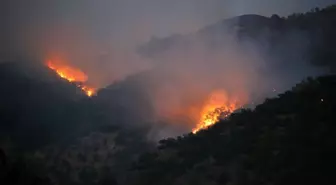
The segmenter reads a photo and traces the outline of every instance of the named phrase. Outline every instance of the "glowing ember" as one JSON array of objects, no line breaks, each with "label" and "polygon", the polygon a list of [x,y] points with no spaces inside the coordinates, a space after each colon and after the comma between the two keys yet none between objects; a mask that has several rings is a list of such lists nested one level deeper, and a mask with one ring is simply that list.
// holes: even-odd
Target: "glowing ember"
[{"label": "glowing ember", "polygon": [[227,94],[223,91],[215,91],[210,95],[208,100],[206,102],[205,106],[203,107],[201,112],[199,124],[191,132],[196,133],[202,129],[204,129],[214,124],[220,120],[221,119],[225,118],[230,115],[233,111],[237,109],[238,107],[237,103],[233,101],[229,101]]},{"label": "glowing ember", "polygon": [[87,86],[81,85],[83,86],[80,86],[83,91],[87,94],[87,96],[91,97],[95,92],[95,89],[93,88],[91,88]]},{"label": "glowing ember", "polygon": [[78,87],[85,92],[87,96],[91,97],[95,92],[96,91],[95,88],[90,87],[84,84],[87,80],[88,79],[87,75],[80,70],[69,66],[70,65],[63,65],[59,63],[56,63],[50,60],[47,62],[47,66],[51,69],[55,71],[61,78],[65,79],[70,82],[81,82],[81,84],[76,86]]}]

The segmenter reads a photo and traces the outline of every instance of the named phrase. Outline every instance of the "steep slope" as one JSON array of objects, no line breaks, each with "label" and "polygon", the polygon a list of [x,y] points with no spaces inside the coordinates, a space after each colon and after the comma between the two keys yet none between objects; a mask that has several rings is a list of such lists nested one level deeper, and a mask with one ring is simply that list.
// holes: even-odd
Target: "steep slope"
[{"label": "steep slope", "polygon": [[334,113],[336,109],[336,76],[324,76],[314,80],[309,79],[275,98],[266,100],[263,104],[257,106],[255,110],[243,110],[230,116],[227,120],[222,121],[208,129],[195,134],[191,134],[181,137],[162,140],[156,152],[144,154],[133,167],[132,180],[125,184],[163,184],[186,184],[219,184],[331,184],[335,183],[333,176],[332,168],[336,165],[334,158],[335,154],[336,141],[335,118]]},{"label": "steep slope", "polygon": [[85,95],[74,85],[67,82],[57,77],[53,72],[42,66],[19,62],[0,63],[0,83],[2,87],[0,98],[0,107],[1,111],[0,119],[1,135],[4,137],[8,136],[15,140],[21,146],[26,149],[33,149],[54,141],[61,139],[63,134],[63,139],[67,138],[73,131],[78,124],[85,120],[85,116],[79,111],[80,109],[82,100],[86,99]]},{"label": "steep slope", "polygon": [[[0,83],[3,88],[0,95],[0,184],[25,184],[25,182],[33,184],[70,184],[75,183],[86,184],[99,183],[103,181],[113,181],[111,174],[117,175],[121,178],[123,173],[139,153],[146,151],[150,146],[145,138],[146,131],[141,128],[131,128],[127,126],[125,118],[130,117],[131,111],[122,109],[122,101],[118,101],[121,94],[114,90],[110,93],[104,94],[108,89],[102,91],[103,95],[89,98],[78,86],[61,78],[53,71],[39,64],[16,62],[0,63]],[[134,122],[138,118],[132,115]],[[131,92],[125,89],[121,92]],[[105,107],[109,104],[114,106]]]},{"label": "steep slope", "polygon": [[[334,119],[335,105],[335,76],[328,76],[306,81],[276,98],[267,100],[254,110],[246,110],[233,114],[230,118],[196,134],[189,134],[181,137],[162,140],[157,150],[143,155],[132,165],[132,169],[127,170],[132,160],[138,158],[138,153],[152,149],[146,142],[147,127],[132,128],[134,125],[149,121],[152,110],[145,93],[137,85],[141,84],[143,77],[136,75],[122,82],[101,90],[96,97],[89,99],[74,85],[57,77],[54,72],[42,67],[22,66],[21,62],[0,64],[0,83],[2,87],[0,94],[0,148],[0,184],[23,184],[27,181],[32,184],[53,182],[55,184],[138,184],[258,184],[334,184],[331,167],[335,166],[335,136]],[[295,14],[287,18],[275,16],[269,18],[256,15],[247,15],[227,20],[205,28],[196,33],[185,36],[177,35],[163,39],[154,39],[139,50],[144,56],[153,57],[171,48],[178,49],[189,46],[189,38],[197,35],[212,47],[218,47],[222,41],[220,36],[224,31],[236,34],[240,40],[253,38],[257,41],[270,43],[270,49],[274,51],[287,32],[294,30],[304,31],[312,40],[312,53],[317,57],[311,62],[334,69],[334,40],[335,6],[320,10],[315,10],[306,14]],[[13,146],[30,152],[26,153],[12,152]],[[138,112],[142,107],[144,112]]]},{"label": "steep slope", "polygon": [[171,138],[161,141],[156,151],[143,154],[130,166],[131,162],[137,157],[137,152],[151,149],[140,143],[142,137],[140,133],[138,140],[135,136],[141,132],[122,131],[112,127],[104,127],[100,132],[92,133],[78,139],[67,146],[50,145],[26,157],[22,160],[14,163],[4,157],[3,152],[0,156],[3,173],[8,182],[12,183],[18,178],[22,180],[21,185],[28,181],[37,184],[98,184],[171,184],[281,184],[334,184],[332,168],[335,164],[333,158],[336,154],[334,150],[336,141],[335,134],[335,118],[333,114],[336,110],[336,76],[325,76],[314,79],[309,79],[275,98],[266,100],[263,104],[257,106],[255,110],[245,110],[232,114],[229,118],[218,123],[207,130],[200,131],[196,134],[189,134],[175,139]]}]

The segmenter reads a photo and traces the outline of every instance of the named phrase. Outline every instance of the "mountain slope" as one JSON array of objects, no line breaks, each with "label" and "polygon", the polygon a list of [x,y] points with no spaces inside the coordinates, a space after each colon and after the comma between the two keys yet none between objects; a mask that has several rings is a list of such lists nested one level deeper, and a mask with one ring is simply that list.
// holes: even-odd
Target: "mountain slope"
[{"label": "mountain slope", "polygon": [[113,99],[109,100],[109,95],[88,98],[83,91],[74,84],[62,79],[53,71],[39,64],[16,62],[0,63],[0,84],[4,87],[0,93],[0,184],[23,184],[27,183],[36,184],[69,184],[73,183],[90,184],[105,181],[113,182],[112,174],[117,174],[120,178],[125,169],[138,154],[147,150],[149,146],[145,137],[146,131],[136,128],[127,127],[123,118],[129,116],[127,110],[121,109],[121,114],[113,111],[113,107],[105,107],[106,103],[115,105],[116,109],[120,108],[118,98],[118,92],[112,90]]},{"label": "mountain slope", "polygon": [[[229,118],[218,123],[206,130],[201,131],[196,134],[189,134],[175,139],[171,138],[160,141],[157,150],[141,155],[131,167],[127,170],[134,154],[146,148],[139,144],[139,140],[131,141],[135,133],[125,131],[121,132],[114,129],[109,132],[107,128],[79,139],[68,146],[50,145],[24,160],[29,163],[17,162],[13,163],[0,153],[1,165],[5,164],[4,172],[6,179],[12,178],[47,184],[53,182],[57,184],[123,184],[127,185],[156,184],[168,185],[181,184],[215,184],[280,184],[334,184],[333,171],[336,142],[336,134],[334,113],[336,109],[336,76],[325,76],[315,79],[309,79],[273,99],[267,99],[264,103],[257,106],[255,110],[245,110],[232,114]],[[40,169],[36,168],[40,164]]]},{"label": "mountain slope", "polygon": [[80,91],[76,86],[61,79],[52,71],[42,66],[19,62],[0,63],[0,83],[2,87],[0,94],[0,107],[1,111],[0,119],[1,135],[10,137],[21,146],[26,149],[35,149],[52,141],[53,142],[60,139],[60,134],[66,138],[68,133],[73,131],[78,123],[85,119],[80,112],[80,108],[81,100],[86,99],[85,94]]},{"label": "mountain slope", "polygon": [[266,100],[263,104],[257,106],[255,110],[243,110],[230,116],[227,120],[221,121],[207,130],[202,131],[194,135],[190,134],[183,137],[161,140],[157,152],[144,154],[133,167],[133,181],[125,184],[163,184],[186,184],[280,184],[331,184],[335,183],[333,176],[332,169],[336,164],[334,158],[335,154],[336,140],[335,118],[334,113],[336,109],[336,76],[324,76],[314,80],[310,79],[294,87],[292,91],[288,91],[275,98]]},{"label": "mountain slope", "polygon": [[[2,86],[0,102],[0,183],[7,184],[47,184],[52,181],[56,184],[163,184],[282,184],[334,184],[332,169],[335,165],[335,116],[335,76],[327,76],[308,80],[276,98],[267,100],[254,110],[246,110],[233,114],[230,118],[194,135],[190,134],[181,137],[162,140],[157,150],[144,154],[127,170],[133,159],[137,158],[139,152],[152,150],[146,142],[147,127],[142,130],[132,129],[133,123],[142,122],[144,118],[148,118],[152,111],[136,85],[143,79],[137,74],[129,80],[113,85],[99,92],[97,97],[89,99],[74,85],[57,77],[55,73],[47,69],[31,69],[16,63],[0,64],[0,82]],[[329,66],[332,70],[335,63],[334,40],[335,6],[320,10],[315,10],[306,14],[295,14],[287,18],[275,16],[269,18],[256,15],[247,15],[224,21],[205,28],[196,33],[210,45],[216,47],[221,40],[216,37],[224,31],[231,31],[237,33],[239,39],[252,38],[257,39],[264,38],[264,33],[271,30],[266,39],[271,45],[271,49],[279,43],[288,30],[301,30],[313,39],[312,53],[316,56],[313,61],[317,65]],[[144,55],[152,57],[171,48],[189,46],[189,36],[176,35],[165,39],[155,39],[139,50]],[[11,152],[15,146],[29,152]],[[135,112],[144,104],[148,112]],[[133,106],[136,101],[139,107]]]},{"label": "mountain slope", "polygon": [[[185,48],[197,43],[192,42],[193,38],[200,38],[207,46],[216,47],[226,42],[226,35],[236,36],[239,41],[252,40],[255,44],[263,46],[267,52],[274,53],[283,52],[278,56],[287,55],[285,51],[290,51],[290,49],[286,50],[287,47],[291,48],[293,44],[301,44],[309,49],[304,53],[309,62],[316,65],[325,67],[334,72],[336,69],[336,61],[335,48],[336,38],[334,34],[336,30],[335,26],[336,22],[336,4],[322,9],[317,8],[305,13],[295,13],[287,17],[281,17],[274,15],[270,17],[266,17],[258,15],[244,15],[224,20],[214,24],[204,27],[197,32],[185,35],[175,35],[164,38],[153,38],[147,43],[138,48],[138,52],[142,55],[148,57],[155,57],[164,53],[172,49],[182,50]],[[299,43],[291,42],[296,39]],[[282,44],[286,46],[281,48]],[[294,47],[294,50],[299,49]]]}]

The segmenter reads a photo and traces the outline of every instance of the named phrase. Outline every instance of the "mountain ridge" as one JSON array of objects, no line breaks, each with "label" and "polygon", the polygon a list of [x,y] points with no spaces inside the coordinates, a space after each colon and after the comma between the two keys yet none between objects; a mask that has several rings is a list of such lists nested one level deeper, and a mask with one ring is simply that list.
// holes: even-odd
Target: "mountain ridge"
[{"label": "mountain ridge", "polygon": [[[0,115],[1,126],[21,126],[11,130],[21,141],[1,138],[0,165],[0,182],[7,184],[96,184],[103,185],[108,184],[143,185],[158,184],[163,185],[208,184],[215,185],[232,184],[236,185],[255,184],[293,185],[304,184],[329,184],[334,182],[333,173],[335,140],[334,116],[336,101],[336,79],[334,75],[310,78],[275,98],[267,99],[253,110],[245,109],[233,114],[227,119],[195,134],[189,133],[179,137],[161,140],[157,149],[153,149],[153,145],[148,146],[144,137],[148,132],[148,127],[135,129],[114,123],[125,123],[120,117],[128,119],[131,114],[103,110],[106,108],[99,103],[111,101],[113,104],[115,99],[108,97],[115,92],[121,96],[127,95],[139,101],[133,93],[125,94],[112,88],[100,91],[97,96],[89,100],[84,94],[78,98],[75,86],[54,76],[57,84],[48,82],[47,85],[14,73],[9,75],[0,72],[0,80],[7,81],[8,92],[2,91],[1,101],[7,101],[7,104],[1,104],[1,110],[7,110]],[[281,32],[283,28],[308,30],[309,34],[315,33],[316,29],[326,34],[320,43],[312,48],[317,50],[317,65],[325,65],[332,68],[335,63],[333,59],[334,29],[328,25],[334,21],[332,15],[336,15],[335,6],[326,9],[282,18],[275,16],[269,18],[250,16],[242,18],[259,20],[263,23],[270,19],[278,21],[274,29]],[[187,42],[184,36],[177,35],[167,41],[168,45],[163,44],[162,51],[176,42]],[[136,81],[142,81],[135,75],[129,80],[119,83],[122,88]],[[58,94],[61,86],[68,86],[70,95]],[[15,147],[30,148],[29,152],[16,151]],[[10,69],[0,66],[6,72],[17,72],[16,68]],[[22,109],[28,111],[24,118],[19,114]],[[26,88],[30,88],[32,96],[26,96]],[[39,105],[30,104],[37,99],[41,101]],[[247,34],[258,34],[258,28],[256,32],[247,30]],[[72,96],[84,101],[74,102]],[[16,85],[10,85],[14,80],[18,76]],[[155,40],[156,44],[161,45],[162,40]],[[318,21],[323,18],[327,19],[322,24]],[[120,109],[120,105],[107,105]],[[114,166],[115,162],[125,162]],[[12,103],[19,106],[8,106]],[[63,142],[55,142],[58,138]],[[221,33],[220,29],[213,32]],[[122,171],[117,170],[122,165]]]}]

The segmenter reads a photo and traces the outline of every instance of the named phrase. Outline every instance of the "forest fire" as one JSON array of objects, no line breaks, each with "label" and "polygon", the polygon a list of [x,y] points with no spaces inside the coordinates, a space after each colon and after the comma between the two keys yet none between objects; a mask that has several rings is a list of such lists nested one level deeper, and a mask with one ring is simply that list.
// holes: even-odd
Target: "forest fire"
[{"label": "forest fire", "polygon": [[194,134],[203,129],[205,129],[219,121],[219,120],[227,117],[228,116],[239,107],[236,101],[229,100],[229,99],[225,91],[219,90],[221,91],[216,91],[210,94],[209,98],[208,99],[202,109],[202,110],[200,114],[200,118],[199,122],[195,128],[192,131]]},{"label": "forest fire", "polygon": [[80,84],[77,84],[77,88],[78,87],[85,92],[86,95],[90,97],[95,94],[96,89],[88,86],[84,84],[88,79],[87,75],[83,72],[81,70],[68,66],[70,65],[65,65],[58,63],[56,63],[50,60],[48,60],[46,64],[49,68],[53,70],[62,78],[70,82],[80,82]]}]

